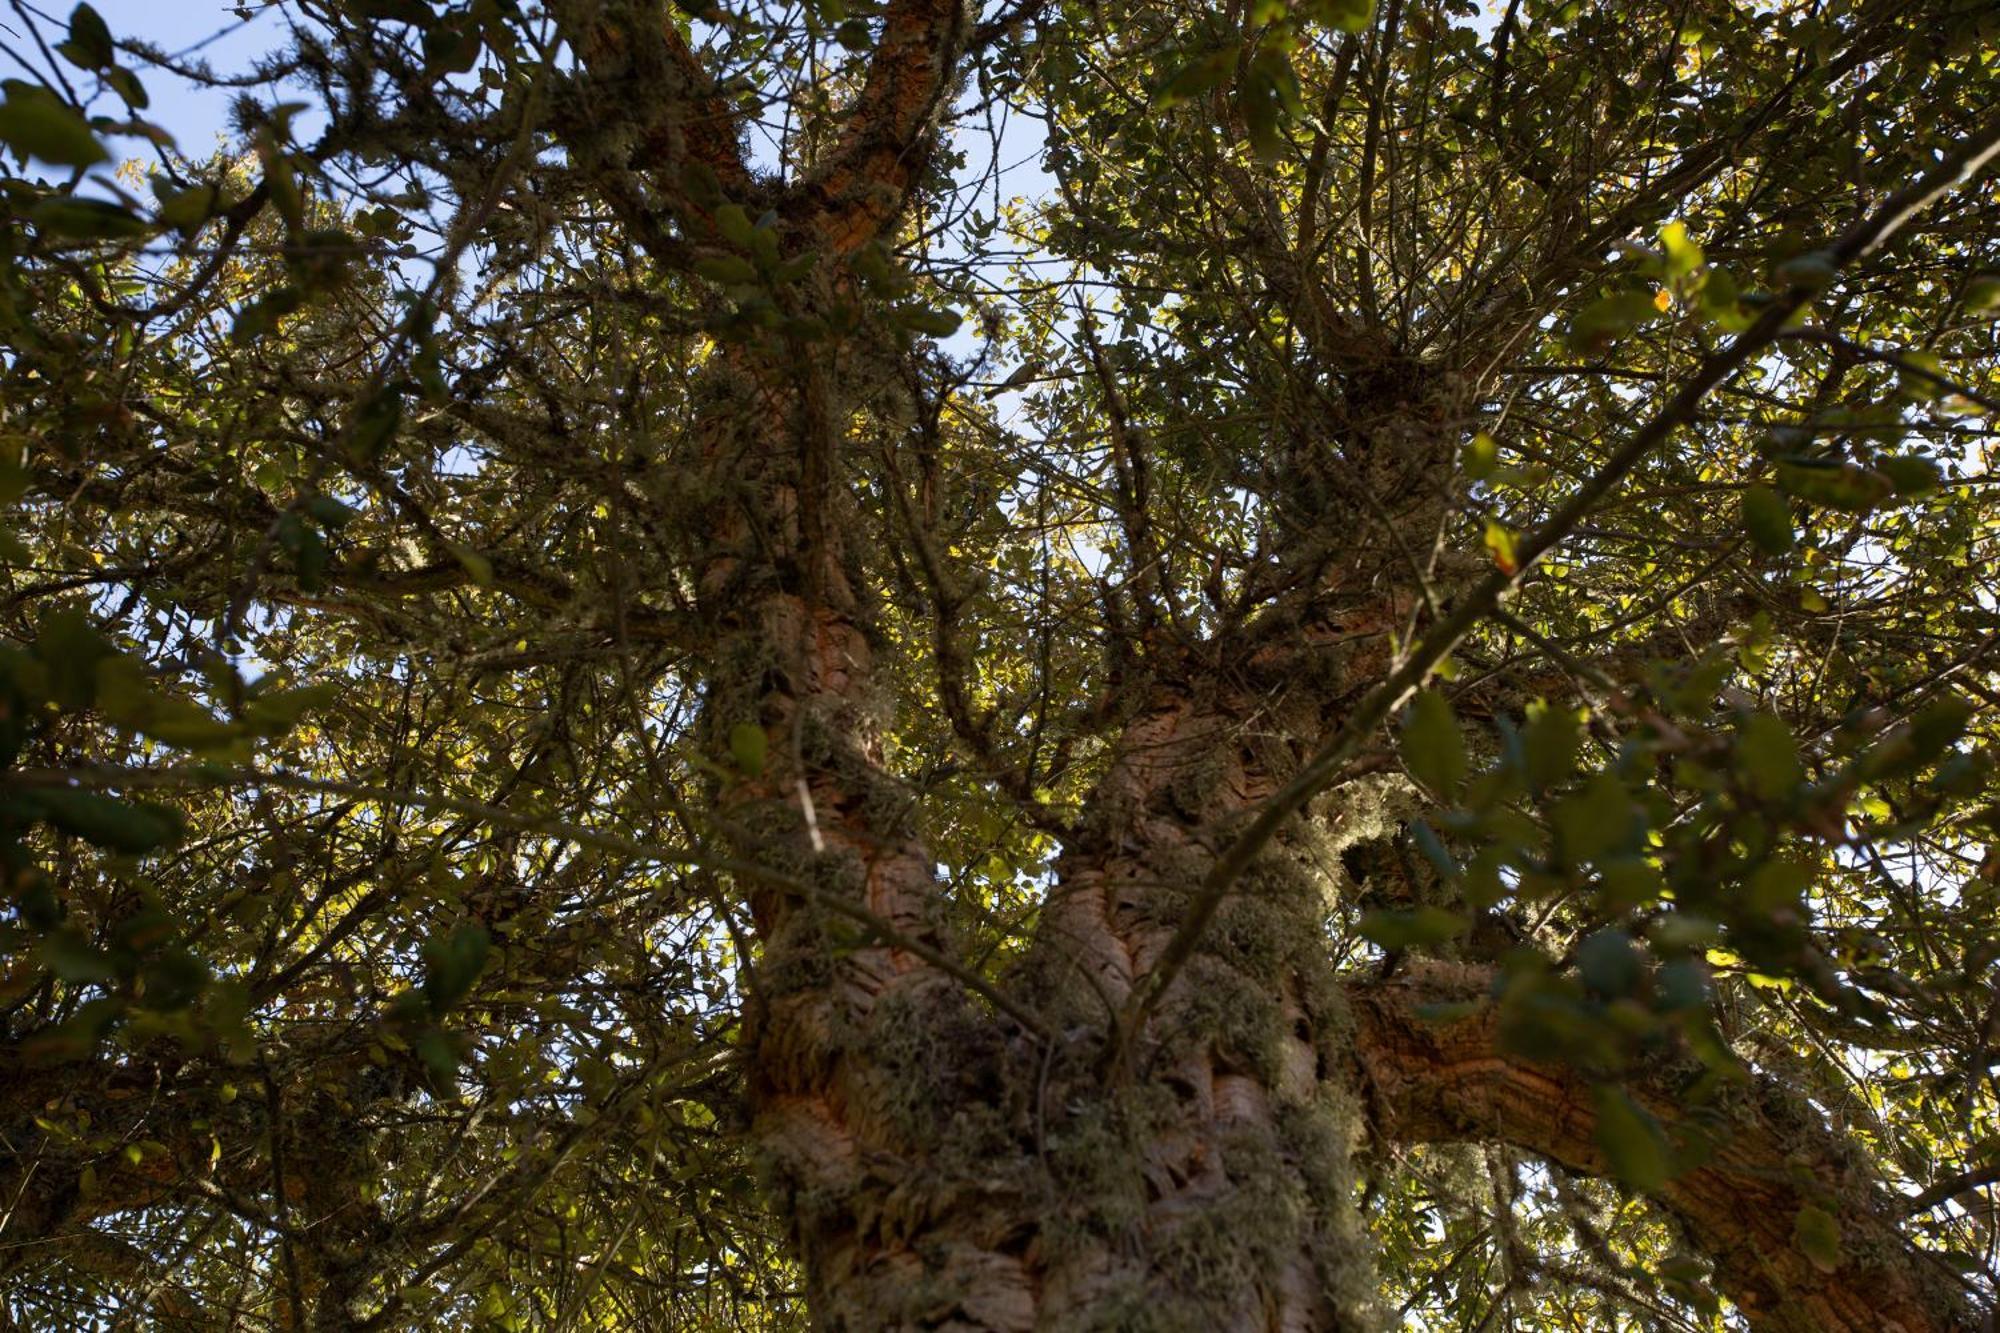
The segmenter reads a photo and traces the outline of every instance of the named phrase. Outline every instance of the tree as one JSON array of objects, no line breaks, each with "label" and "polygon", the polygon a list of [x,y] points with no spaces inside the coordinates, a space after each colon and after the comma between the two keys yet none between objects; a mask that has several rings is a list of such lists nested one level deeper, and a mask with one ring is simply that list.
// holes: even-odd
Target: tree
[{"label": "tree", "polygon": [[[284,34],[236,73],[117,32],[87,4],[63,22],[18,5],[5,104],[5,653],[0,655],[1,1002],[0,1279],[11,1326],[370,1330],[406,1327],[1094,1330],[1629,1327],[1943,1332],[1990,1320],[2000,1243],[2000,988],[1994,450],[2000,298],[2000,17],[1978,0],[1792,2],[1321,0],[1224,6],[580,0],[284,0],[243,17]],[[239,91],[229,149],[187,157],[148,104],[164,86]]]}]

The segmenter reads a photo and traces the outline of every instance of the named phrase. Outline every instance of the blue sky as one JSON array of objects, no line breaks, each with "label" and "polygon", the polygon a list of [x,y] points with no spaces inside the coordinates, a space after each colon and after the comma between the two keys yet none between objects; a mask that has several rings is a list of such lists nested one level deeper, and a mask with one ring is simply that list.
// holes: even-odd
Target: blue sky
[{"label": "blue sky", "polygon": [[[245,70],[256,56],[281,44],[283,18],[275,8],[256,10],[248,21],[237,14],[237,0],[92,0],[115,37],[150,41],[172,54],[189,54],[205,58],[222,74]],[[159,72],[141,73],[153,103],[145,115],[174,135],[182,151],[201,158],[228,125],[229,92],[194,89]],[[30,5],[30,9],[54,17],[58,30],[72,6],[65,0]],[[103,104],[92,109],[111,115],[119,109],[115,98],[107,93]],[[143,141],[114,146],[136,153]],[[19,33],[18,20],[4,14],[8,27]],[[24,49],[8,34],[8,45]]]}]

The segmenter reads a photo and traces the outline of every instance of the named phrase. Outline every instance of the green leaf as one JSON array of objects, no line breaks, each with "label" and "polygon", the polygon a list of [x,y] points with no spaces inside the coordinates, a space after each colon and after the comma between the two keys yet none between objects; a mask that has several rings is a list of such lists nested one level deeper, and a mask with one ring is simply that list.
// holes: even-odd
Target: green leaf
[{"label": "green leaf", "polygon": [[1375,0],[1305,0],[1298,9],[1307,17],[1326,24],[1340,31],[1357,33],[1365,29],[1372,21],[1375,11]]},{"label": "green leaf", "polygon": [[32,792],[32,803],[40,808],[44,818],[53,825],[96,846],[124,854],[142,854],[178,840],[183,828],[177,812],[148,803],[123,801],[70,788],[45,788]]},{"label": "green leaf", "polygon": [[1975,710],[1966,700],[1955,695],[1942,698],[1924,708],[1911,722],[1909,735],[1916,761],[1922,763],[1935,759],[1960,738],[1969,726]]},{"label": "green leaf", "polygon": [[1550,813],[1565,857],[1574,862],[1593,860],[1632,841],[1638,813],[1629,793],[1616,777],[1608,773],[1598,773],[1578,792],[1561,800]]},{"label": "green leaf", "polygon": [[475,983],[489,956],[491,940],[485,927],[475,922],[465,922],[442,938],[434,936],[423,944],[422,953],[426,967],[421,993],[433,1014],[441,1014],[464,997]]},{"label": "green leaf", "polygon": [[1773,714],[1757,713],[1745,719],[1739,728],[1737,752],[1749,790],[1762,799],[1774,801],[1788,797],[1804,779],[1804,771],[1796,744],[1785,722]]},{"label": "green leaf", "polygon": [[1603,352],[1614,342],[1660,314],[1651,291],[1627,290],[1602,297],[1577,313],[1570,323],[1570,340],[1573,346],[1585,351]]},{"label": "green leaf", "polygon": [[1746,911],[1753,915],[1767,917],[1780,910],[1797,911],[1810,884],[1811,876],[1807,868],[1793,860],[1780,859],[1765,862],[1750,875],[1744,885],[1741,901]]},{"label": "green leaf", "polygon": [[1496,567],[1510,576],[1520,570],[1517,535],[1496,519],[1488,518],[1485,523],[1483,533],[1483,544]]},{"label": "green leaf", "polygon": [[1838,266],[1833,255],[1828,251],[1814,250],[1797,256],[1779,265],[1774,275],[1779,283],[1789,287],[1811,291],[1818,291],[1831,284],[1838,273]]},{"label": "green leaf", "polygon": [[1665,1012],[1694,1011],[1704,1009],[1709,999],[1709,979],[1706,967],[1695,959],[1684,958],[1670,961],[1661,966],[1656,977],[1659,995],[1659,1007]]},{"label": "green leaf", "polygon": [[1742,495],[1742,522],[1756,546],[1768,555],[1783,556],[1795,549],[1796,537],[1788,505],[1776,492],[1766,486],[1756,485],[1747,488]]},{"label": "green leaf", "polygon": [[1439,692],[1429,689],[1420,692],[1410,704],[1401,732],[1401,750],[1407,768],[1418,781],[1438,795],[1448,797],[1455,794],[1467,771],[1467,760],[1463,740],[1449,704]]},{"label": "green leaf", "polygon": [[1253,151],[1260,159],[1269,160],[1277,155],[1284,146],[1283,125],[1303,114],[1302,96],[1297,76],[1290,59],[1283,51],[1267,46],[1260,48],[1246,70],[1238,92],[1238,103]]},{"label": "green leaf", "polygon": [[1232,74],[1240,55],[1240,47],[1226,47],[1197,54],[1180,66],[1161,83],[1155,93],[1155,108],[1164,110],[1180,102],[1199,97],[1223,83]]},{"label": "green leaf", "polygon": [[1476,481],[1486,480],[1497,470],[1499,450],[1497,443],[1489,433],[1480,431],[1461,450],[1461,467],[1469,479]]},{"label": "green leaf", "polygon": [[40,951],[43,964],[60,979],[75,984],[106,984],[116,982],[119,974],[109,955],[93,946],[83,934],[72,928],[63,928],[55,931],[43,940]]},{"label": "green leaf", "polygon": [[757,278],[757,269],[751,261],[739,256],[724,255],[700,258],[695,261],[694,270],[701,277],[726,286],[738,286],[754,284]]},{"label": "green leaf", "polygon": [[809,275],[818,262],[819,256],[815,251],[806,251],[780,263],[773,270],[771,278],[774,285],[785,285],[799,280]]},{"label": "green leaf", "polygon": [[1465,932],[1471,923],[1464,916],[1439,907],[1427,906],[1409,910],[1377,910],[1364,913],[1356,925],[1360,934],[1383,949],[1393,951],[1437,946]]},{"label": "green leaf", "polygon": [[330,529],[342,527],[354,518],[356,512],[338,499],[322,494],[315,494],[305,500],[304,507],[312,517]]},{"label": "green leaf", "polygon": [[746,250],[751,247],[754,228],[746,210],[738,203],[725,203],[714,209],[712,216],[718,233],[731,244]]},{"label": "green leaf", "polygon": [[1704,255],[1700,246],[1690,240],[1684,223],[1676,221],[1667,224],[1661,229],[1660,237],[1666,257],[1665,275],[1670,279],[1679,279],[1692,274],[1704,261]]},{"label": "green leaf", "polygon": [[162,198],[157,214],[159,221],[186,234],[196,231],[215,214],[219,201],[219,191],[214,185],[198,185],[174,192]]},{"label": "green leaf", "polygon": [[1579,973],[1586,986],[1598,995],[1608,999],[1631,995],[1638,987],[1644,975],[1643,959],[1631,935],[1620,929],[1606,928],[1592,933],[1577,946],[1576,957]]},{"label": "green leaf", "polygon": [[15,151],[55,165],[82,168],[104,161],[110,156],[91,131],[81,115],[46,90],[15,82],[10,85],[5,103],[0,105],[0,139]]},{"label": "green leaf", "polygon": [[433,22],[427,25],[423,41],[427,67],[433,73],[464,74],[476,67],[483,46],[478,28],[461,18],[457,21]]},{"label": "green leaf", "polygon": [[495,579],[494,569],[490,559],[471,545],[457,542],[446,542],[448,551],[479,587],[491,587]]},{"label": "green leaf", "polygon": [[1616,911],[1647,907],[1661,898],[1666,888],[1662,872],[1651,862],[1640,855],[1603,860],[1598,866],[1601,884],[1602,902],[1606,909]]},{"label": "green leaf", "polygon": [[896,312],[896,319],[904,326],[915,331],[941,337],[949,336],[957,331],[962,318],[956,311],[931,309],[923,307],[903,307]]},{"label": "green leaf", "polygon": [[1930,459],[1915,455],[1886,456],[1877,460],[1875,467],[1890,483],[1896,496],[1921,496],[1937,490],[1941,484],[1942,476],[1938,465]]},{"label": "green leaf", "polygon": [[[143,110],[150,106],[150,97],[140,80],[129,70],[116,65],[103,70],[102,76],[107,84],[135,111]],[[140,123],[133,128],[146,131],[157,144],[164,138],[166,146],[172,144],[172,138],[156,127]]]},{"label": "green leaf", "polygon": [[1808,1203],[1800,1208],[1794,1222],[1793,1239],[1798,1249],[1821,1273],[1832,1273],[1840,1267],[1843,1261],[1841,1245],[1842,1231],[1839,1222],[1830,1212]]},{"label": "green leaf", "polygon": [[303,295],[295,288],[287,286],[275,289],[243,307],[234,319],[230,336],[232,343],[241,346],[250,344],[276,329],[281,318],[298,310],[303,302]]},{"label": "green leaf", "polygon": [[110,64],[115,59],[115,50],[111,33],[100,15],[88,3],[77,5],[70,18],[65,54],[85,69],[94,71]]},{"label": "green leaf", "polygon": [[1893,491],[1889,478],[1855,464],[1806,459],[1785,459],[1778,463],[1776,473],[1779,488],[1787,494],[1820,506],[1849,512],[1866,513],[1873,509]]},{"label": "green leaf", "polygon": [[150,224],[122,206],[104,201],[57,194],[44,199],[29,210],[28,217],[42,233],[50,237],[83,241],[104,241],[129,239],[145,235],[151,230]]},{"label": "green leaf", "polygon": [[279,735],[295,726],[307,710],[328,707],[338,696],[340,687],[335,682],[323,682],[313,685],[260,695],[245,706],[244,717],[266,734]]},{"label": "green leaf", "polygon": [[1669,1177],[1669,1157],[1666,1143],[1654,1118],[1631,1100],[1620,1087],[1600,1084],[1594,1091],[1596,1113],[1595,1137],[1614,1176],[1628,1188],[1641,1192],[1658,1191]]},{"label": "green leaf", "polygon": [[1448,880],[1457,878],[1461,871],[1456,860],[1425,819],[1417,819],[1410,822],[1409,833],[1425,856],[1438,870],[1439,874]]},{"label": "green leaf", "polygon": [[768,739],[764,728],[752,723],[739,723],[732,727],[729,738],[730,755],[739,772],[754,778],[763,775],[768,755]]},{"label": "green leaf", "polygon": [[346,444],[350,457],[365,463],[378,462],[388,449],[401,427],[403,414],[402,394],[392,387],[383,387],[373,391],[358,405],[349,421]]},{"label": "green leaf", "polygon": [[1968,310],[1977,314],[2000,315],[2000,274],[1988,274],[1976,275],[1968,284],[1965,294],[1965,303]]},{"label": "green leaf", "polygon": [[119,654],[84,613],[71,609],[48,610],[38,619],[33,649],[34,656],[50,668],[51,695],[60,706],[75,709],[87,707],[96,699],[96,682],[101,664]]},{"label": "green leaf", "polygon": [[1530,784],[1538,790],[1551,786],[1570,777],[1574,771],[1581,740],[1581,718],[1575,709],[1550,703],[1542,707],[1530,720],[1522,735],[1522,752]]},{"label": "green leaf", "polygon": [[1726,270],[1710,267],[1702,278],[1697,297],[1698,305],[1704,316],[1720,324],[1725,331],[1738,332],[1747,327],[1750,320],[1739,304],[1740,290],[1736,279]]},{"label": "green leaf", "polygon": [[448,1088],[455,1082],[458,1070],[463,1062],[465,1052],[463,1040],[439,1028],[427,1028],[417,1034],[412,1044],[412,1050],[422,1061],[437,1086]]}]

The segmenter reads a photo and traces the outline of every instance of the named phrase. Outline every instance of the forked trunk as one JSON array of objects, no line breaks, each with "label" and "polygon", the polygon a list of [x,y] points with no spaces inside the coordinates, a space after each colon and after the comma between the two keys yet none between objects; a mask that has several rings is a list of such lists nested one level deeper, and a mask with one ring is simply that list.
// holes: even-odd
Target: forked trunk
[{"label": "forked trunk", "polygon": [[[945,894],[914,825],[914,797],[882,764],[885,711],[865,585],[846,548],[851,490],[832,477],[844,371],[734,348],[710,366],[703,608],[715,629],[706,718],[712,752],[736,755],[718,807],[743,862],[757,931],[748,1032],[752,1134],[778,1213],[789,1220],[816,1326],[839,1330],[1344,1330],[1373,1324],[1371,1252],[1354,1213],[1351,1156],[1362,1122],[1389,1139],[1481,1138],[1511,1142],[1581,1170],[1600,1169],[1587,1081],[1507,1055],[1486,1015],[1437,1031],[1416,1017],[1422,999],[1483,996],[1491,979],[1471,968],[1401,990],[1343,982],[1328,965],[1324,930],[1344,844],[1383,832],[1382,802],[1350,782],[1265,851],[1222,900],[1170,985],[1146,1005],[1130,1002],[1172,941],[1217,853],[1383,666],[1385,611],[1349,613],[1343,625],[1287,632],[1311,652],[1268,651],[1147,683],[1049,886],[1026,961],[994,988],[958,964],[940,917]],[[1713,1163],[1668,1186],[1660,1201],[1719,1251],[1716,1279],[1760,1328],[1938,1332],[1971,1327],[1956,1296],[1896,1234],[1893,1203],[1853,1171],[1824,1128],[1750,1105]],[[1793,1243],[1793,1217],[1824,1188],[1851,1199],[1858,1256],[1836,1273],[1821,1272]],[[1667,1079],[1644,1092],[1670,1117],[1676,1089]],[[1732,1197],[1756,1200],[1753,1217],[1733,1217]]]},{"label": "forked trunk", "polygon": [[762,733],[762,760],[727,783],[720,802],[743,852],[777,871],[751,893],[761,951],[753,975],[752,1132],[803,1258],[814,1317],[825,1328],[1328,1330],[1348,1327],[1370,1284],[1349,1201],[1350,1103],[1324,1076],[1347,1065],[1338,992],[1320,951],[1324,882],[1283,851],[1231,904],[1122,1060],[1114,1050],[1112,1016],[1166,941],[1210,852],[1202,843],[1269,788],[1237,707],[1167,691],[1131,725],[1092,826],[1060,866],[1030,964],[1007,985],[1040,1012],[1041,1031],[970,996],[946,959],[933,862],[911,829],[909,796],[879,762],[880,709],[866,613],[840,539],[848,515],[808,508],[845,490],[805,481],[827,457],[827,383],[739,351],[718,367],[709,461],[717,492],[704,593],[718,632],[707,728],[719,749],[748,726]]}]

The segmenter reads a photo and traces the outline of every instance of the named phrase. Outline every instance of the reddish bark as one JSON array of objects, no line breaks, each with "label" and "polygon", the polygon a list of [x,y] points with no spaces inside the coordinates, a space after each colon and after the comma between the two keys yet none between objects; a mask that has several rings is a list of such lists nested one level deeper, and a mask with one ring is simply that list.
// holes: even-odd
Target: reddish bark
[{"label": "reddish bark", "polygon": [[846,119],[838,144],[781,209],[816,244],[838,256],[851,254],[876,238],[902,210],[909,191],[926,163],[928,133],[940,104],[950,95],[957,62],[967,36],[967,10],[958,0],[895,0],[887,8],[864,88]]},{"label": "reddish bark", "polygon": [[[1715,1265],[1715,1282],[1759,1330],[1801,1333],[1947,1333],[1976,1327],[1942,1263],[1911,1247],[1897,1229],[1898,1211],[1857,1150],[1824,1124],[1810,1107],[1762,1085],[1744,1090],[1704,1118],[1693,1115],[1673,1077],[1654,1074],[1631,1091],[1669,1130],[1699,1125],[1711,1149],[1702,1165],[1671,1178],[1658,1197]],[[1394,1142],[1495,1141],[1508,1143],[1580,1172],[1603,1174],[1608,1166],[1596,1139],[1592,1085],[1574,1070],[1508,1055],[1500,1040],[1493,1005],[1447,1020],[1426,1019],[1422,1006],[1486,994],[1491,977],[1456,970],[1432,977],[1351,986],[1348,995],[1359,1024],[1354,1057],[1376,1131]],[[1842,1233],[1842,1262],[1827,1272],[1800,1250],[1793,1232],[1801,1209],[1809,1205],[1836,1212]]]}]

